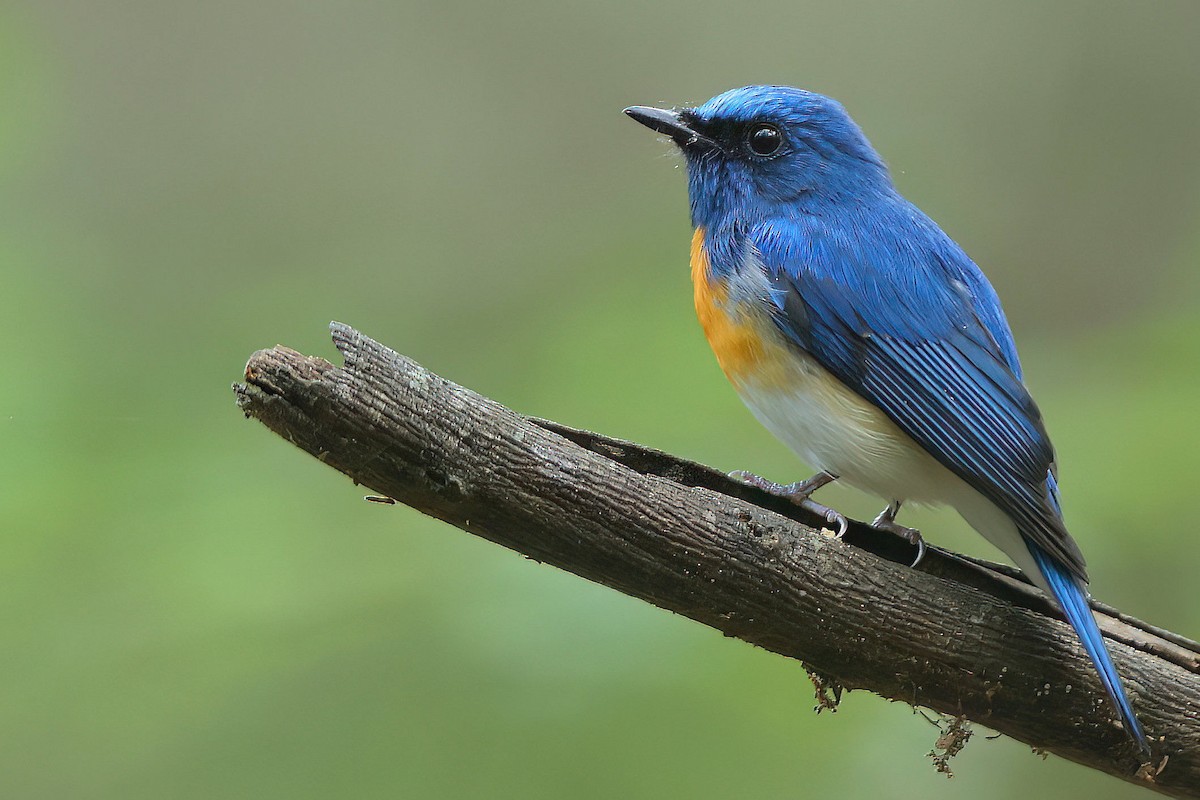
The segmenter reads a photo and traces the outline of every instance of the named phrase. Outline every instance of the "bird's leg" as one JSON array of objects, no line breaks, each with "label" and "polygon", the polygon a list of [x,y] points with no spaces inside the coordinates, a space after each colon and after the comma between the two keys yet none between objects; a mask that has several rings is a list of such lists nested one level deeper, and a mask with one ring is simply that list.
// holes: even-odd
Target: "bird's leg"
[{"label": "bird's leg", "polygon": [[730,476],[773,495],[788,499],[803,508],[821,517],[831,524],[837,525],[836,537],[841,538],[846,532],[849,524],[847,518],[839,512],[811,499],[812,492],[836,480],[837,476],[823,471],[806,480],[790,484],[781,484],[770,481],[745,470],[730,472]]},{"label": "bird's leg", "polygon": [[910,567],[915,567],[923,559],[926,548],[919,530],[900,525],[894,521],[901,507],[901,501],[893,500],[875,519],[871,524],[876,529],[896,534],[909,543],[917,547],[917,555]]}]

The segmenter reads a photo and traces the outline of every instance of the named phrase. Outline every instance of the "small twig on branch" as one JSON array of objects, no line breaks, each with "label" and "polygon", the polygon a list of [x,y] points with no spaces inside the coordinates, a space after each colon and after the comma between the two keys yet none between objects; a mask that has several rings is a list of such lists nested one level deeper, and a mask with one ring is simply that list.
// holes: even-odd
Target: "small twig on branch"
[{"label": "small twig on branch", "polygon": [[932,547],[918,568],[909,568],[911,546],[858,523],[839,541],[799,508],[733,480],[718,471],[637,445],[527,417],[444,379],[346,326],[334,323],[333,337],[346,362],[343,368],[280,346],[253,354],[235,391],[243,412],[369,489],[524,554],[678,613],[776,653],[800,660],[833,686],[864,689],[958,718],[970,719],[1035,747],[1174,797],[1200,797],[1200,645],[1102,606],[1101,624],[1159,761],[1142,769],[1073,633],[1047,601],[1013,572]]}]

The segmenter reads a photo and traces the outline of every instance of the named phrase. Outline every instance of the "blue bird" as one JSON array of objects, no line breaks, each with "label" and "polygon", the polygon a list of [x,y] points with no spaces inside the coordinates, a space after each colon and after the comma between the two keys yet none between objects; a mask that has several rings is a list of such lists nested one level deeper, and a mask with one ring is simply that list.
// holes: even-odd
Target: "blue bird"
[{"label": "blue bird", "polygon": [[1085,560],[1064,524],[1059,504],[1054,452],[1037,407],[1024,385],[1015,344],[996,293],[976,264],[932,220],[897,192],[884,162],[838,102],[816,93],[780,86],[750,86],[722,93],[698,107],[676,111],[637,106],[624,110],[631,118],[673,139],[685,155],[693,227],[691,265],[696,311],[719,364],[757,420],[820,473],[808,480],[782,487],[744,472],[740,477],[816,511],[845,531],[845,517],[811,499],[812,491],[837,479],[889,502],[874,524],[920,545],[920,534],[894,521],[904,501],[950,505],[1059,603],[1095,667],[1129,736],[1147,761],[1151,751],[1089,607]]}]

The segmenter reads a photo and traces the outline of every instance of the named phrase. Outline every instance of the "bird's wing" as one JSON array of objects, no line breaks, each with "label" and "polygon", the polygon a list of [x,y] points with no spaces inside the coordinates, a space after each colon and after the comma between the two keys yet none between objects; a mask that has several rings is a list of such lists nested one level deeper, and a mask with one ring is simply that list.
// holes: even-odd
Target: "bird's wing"
[{"label": "bird's wing", "polygon": [[922,227],[905,235],[879,237],[870,248],[842,237],[794,236],[770,228],[751,232],[750,242],[770,284],[768,304],[778,328],[847,386],[882,410],[893,422],[944,465],[1009,515],[1024,535],[1086,582],[1086,568],[1081,552],[1064,527],[1053,490],[1054,453],[1037,407],[1021,381],[1012,340],[989,285],[963,252],[939,230]]}]

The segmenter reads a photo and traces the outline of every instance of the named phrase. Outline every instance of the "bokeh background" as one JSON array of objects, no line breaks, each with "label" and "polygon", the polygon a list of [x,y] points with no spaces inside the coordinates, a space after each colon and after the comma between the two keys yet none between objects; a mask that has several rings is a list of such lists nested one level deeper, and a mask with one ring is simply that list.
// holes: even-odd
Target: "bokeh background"
[{"label": "bokeh background", "polygon": [[[229,388],[251,351],[279,342],[333,358],[326,322],[347,321],[444,375],[521,410],[646,443],[719,466],[793,480],[807,470],[757,426],[723,381],[691,314],[684,173],[668,145],[620,115],[624,105],[692,103],[752,81],[797,84],[839,97],[890,162],[899,186],[973,253],[1000,290],[1060,455],[1067,519],[1090,559],[1096,595],[1158,625],[1200,636],[1194,527],[1200,348],[1200,6],[1192,2],[663,2],[190,2],[40,0],[0,9],[0,305],[8,354],[0,385],[0,781],[11,798],[420,797],[973,797],[1137,797],[1141,791],[1004,739],[974,738],[946,781],[926,758],[937,732],[908,707],[856,691],[835,715],[814,716],[812,690],[800,666],[401,509],[364,504],[363,490],[238,414]],[[984,556],[996,555],[949,512],[912,515],[932,541]],[[877,502],[835,487],[823,498],[860,517],[875,513]]]}]

